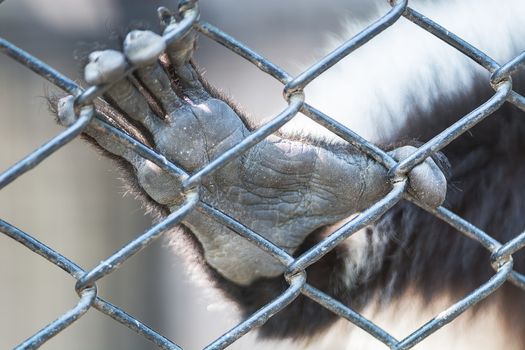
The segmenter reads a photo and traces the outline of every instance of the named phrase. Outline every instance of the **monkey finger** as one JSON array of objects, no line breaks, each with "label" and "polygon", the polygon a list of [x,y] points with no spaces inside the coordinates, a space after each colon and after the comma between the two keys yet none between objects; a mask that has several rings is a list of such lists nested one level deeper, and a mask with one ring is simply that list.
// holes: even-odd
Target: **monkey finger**
[{"label": "monkey finger", "polygon": [[[191,30],[179,39],[167,45],[166,51],[171,63],[177,68],[188,64],[192,57],[194,51],[196,47],[196,40],[197,36],[195,31]],[[164,29],[164,35],[165,35],[172,31],[177,29],[178,25],[179,25],[175,19],[172,19],[170,24]]]},{"label": "monkey finger", "polygon": [[156,62],[153,64],[139,68],[136,73],[140,83],[146,88],[161,105],[165,113],[170,114],[182,106],[182,101],[172,88],[171,82],[163,68]]},{"label": "monkey finger", "polygon": [[[181,204],[183,198],[181,187],[182,179],[178,176],[162,169],[157,165],[138,154],[131,148],[122,143],[114,134],[110,132],[105,124],[96,118],[83,130],[83,134],[87,136],[97,145],[114,156],[125,160],[135,169],[135,175],[140,186],[149,196],[152,199],[159,204],[172,206]],[[58,101],[57,112],[59,122],[64,125],[70,125],[76,118],[74,107],[74,96],[66,96]]]},{"label": "monkey finger", "polygon": [[182,102],[173,90],[168,76],[158,62],[159,55],[164,51],[165,45],[162,37],[150,31],[144,31],[134,30],[127,35],[124,41],[124,51],[130,62],[138,67],[136,73],[139,80],[144,86],[162,106],[165,112],[171,113],[182,105]]},{"label": "monkey finger", "polygon": [[[107,94],[122,111],[132,119],[141,123],[149,130],[153,132],[162,126],[161,121],[155,114],[150,107],[146,99],[128,79],[125,78],[118,81],[108,90]],[[123,71],[125,64],[125,59],[123,54],[117,51],[111,50],[93,52],[89,57],[89,61],[84,70],[84,74],[86,81],[90,84],[103,84],[113,82],[119,72]]]},{"label": "monkey finger", "polygon": [[[424,203],[430,207],[433,208],[440,206],[445,200],[447,192],[447,180],[441,169],[437,165],[432,158],[427,158],[424,162],[413,168],[408,174],[408,179],[409,185],[408,192],[412,195],[419,201]],[[404,146],[391,151],[390,153],[395,159],[400,161],[407,158],[412,154],[417,151],[417,148],[410,146]]]},{"label": "monkey finger", "polygon": [[[178,77],[178,84],[182,89],[184,94],[194,102],[199,103],[211,97],[206,88],[201,82],[199,74],[191,62],[191,58],[196,47],[196,33],[191,31],[180,39],[168,45],[166,51],[170,63],[175,75]],[[173,18],[171,22],[164,31],[164,34],[176,29],[178,24]]]},{"label": "monkey finger", "polygon": [[[142,158],[119,142],[113,137],[101,126],[101,122],[95,119],[83,130],[83,133],[90,137],[102,148],[115,156],[123,158],[133,165],[135,167],[139,166]],[[57,115],[59,123],[65,126],[72,124],[76,119],[74,103],[75,98],[70,95],[60,99],[57,104]]]},{"label": "monkey finger", "polygon": [[181,181],[177,176],[165,171],[155,164],[139,155],[129,148],[119,142],[107,130],[101,122],[95,119],[83,132],[96,142],[103,149],[116,156],[124,159],[134,167],[135,171],[135,175],[140,186],[148,195],[152,199],[157,203],[163,205],[176,205],[182,202],[183,196],[180,187]]},{"label": "monkey finger", "polygon": [[127,65],[125,57],[121,52],[114,50],[106,50],[102,51],[93,51],[88,57],[88,62],[84,69],[84,78],[87,83],[91,85],[97,85],[109,83],[121,78],[124,74]]}]

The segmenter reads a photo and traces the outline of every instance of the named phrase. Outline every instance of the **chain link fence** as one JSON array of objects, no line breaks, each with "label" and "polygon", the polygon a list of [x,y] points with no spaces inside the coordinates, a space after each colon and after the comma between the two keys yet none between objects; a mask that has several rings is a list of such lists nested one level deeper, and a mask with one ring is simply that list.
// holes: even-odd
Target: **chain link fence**
[{"label": "chain link fence", "polygon": [[[197,1],[183,1],[179,8],[182,19],[177,28],[162,37],[167,44],[177,41],[192,28],[241,56],[284,85],[283,95],[289,106],[279,115],[255,131],[240,143],[193,174],[188,173],[138,141],[94,116],[92,103],[108,89],[108,85],[94,86],[83,89],[70,79],[6,40],[0,38],[0,51],[22,64],[66,92],[75,96],[75,103],[80,112],[76,121],[64,131],[0,174],[0,189],[4,188],[80,135],[88,123],[96,123],[116,140],[166,171],[187,178],[181,187],[187,190],[186,201],[180,208],[111,255],[93,269],[86,271],[57,251],[36,240],[32,235],[0,219],[1,232],[62,269],[77,280],[75,288],[80,300],[76,305],[16,347],[18,349],[36,349],[82,317],[90,308],[94,308],[149,340],[161,349],[181,349],[178,345],[136,319],[125,311],[97,296],[97,282],[117,270],[130,258],[176,225],[189,213],[196,210],[225,225],[281,262],[286,268],[285,277],[290,287],[279,296],[207,346],[206,349],[223,349],[270,318],[302,294],[364,330],[392,349],[408,349],[422,341],[428,336],[495,291],[507,280],[525,290],[525,276],[513,270],[512,254],[525,246],[525,231],[508,242],[500,242],[444,207],[430,208],[419,202],[405,191],[407,174],[417,165],[441,149],[495,111],[507,100],[525,112],[525,98],[513,90],[511,77],[525,62],[525,52],[506,63],[498,63],[470,44],[409,7],[407,0],[392,1],[390,11],[325,57],[297,76],[293,76],[248,47],[209,23],[200,20]],[[360,151],[384,165],[397,180],[389,194],[303,254],[295,258],[219,210],[201,201],[194,192],[204,178],[279,129],[298,113],[302,113],[348,142]],[[377,35],[391,26],[402,16],[454,47],[491,73],[489,82],[495,91],[490,99],[420,147],[409,157],[399,163],[377,147],[311,105],[304,99],[303,88],[342,59],[370,41]],[[330,296],[306,283],[306,269],[355,232],[376,220],[402,198],[406,198],[449,224],[467,237],[478,242],[491,253],[491,262],[495,272],[488,281],[403,339],[396,339],[385,330]],[[134,67],[128,66],[122,78],[134,71]]]}]

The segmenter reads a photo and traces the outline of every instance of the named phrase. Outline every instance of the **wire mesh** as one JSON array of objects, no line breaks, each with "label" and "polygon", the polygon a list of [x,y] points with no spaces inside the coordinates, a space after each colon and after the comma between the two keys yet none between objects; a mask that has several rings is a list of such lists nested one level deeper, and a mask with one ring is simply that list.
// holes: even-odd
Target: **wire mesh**
[{"label": "wire mesh", "polygon": [[[284,276],[290,285],[286,291],[208,345],[205,349],[223,349],[273,316],[302,294],[365,331],[392,349],[408,349],[421,342],[428,336],[495,291],[507,280],[525,290],[525,276],[513,270],[512,254],[525,247],[525,231],[507,242],[499,242],[486,233],[444,207],[431,208],[406,193],[406,175],[415,167],[495,111],[507,100],[525,112],[525,98],[512,90],[511,76],[525,64],[525,52],[505,63],[500,64],[461,38],[409,7],[407,0],[391,1],[392,8],[385,15],[300,74],[294,77],[261,55],[209,23],[200,20],[197,1],[183,1],[179,8],[182,20],[176,29],[163,37],[166,44],[177,41],[193,28],[252,63],[262,71],[283,84],[283,95],[288,104],[287,108],[265,125],[257,129],[241,142],[192,175],[169,161],[163,156],[107,123],[94,117],[93,101],[104,93],[111,85],[92,86],[84,90],[70,79],[6,40],[0,38],[0,51],[74,96],[79,111],[78,119],[65,130],[0,174],[0,190],[45,160],[53,153],[81,134],[89,123],[109,134],[116,140],[166,171],[185,178],[181,189],[186,191],[185,202],[180,208],[108,257],[93,269],[86,271],[58,252],[40,242],[27,233],[0,219],[0,231],[71,275],[77,280],[75,288],[80,300],[75,306],[18,345],[16,349],[36,349],[83,316],[90,308],[94,308],[146,338],[161,349],[181,349],[178,345],[115,306],[97,296],[96,282],[117,270],[131,257],[177,224],[192,211],[196,210],[225,225],[276,259],[287,268]],[[294,257],[236,220],[198,198],[197,189],[203,179],[219,169],[277,130],[300,112],[336,134],[359,150],[383,165],[398,178],[390,193],[332,234],[298,257]],[[402,16],[454,47],[491,73],[489,82],[495,91],[490,99],[421,146],[410,157],[398,162],[382,150],[306,102],[303,92],[306,86],[346,56],[350,55],[396,22]],[[314,263],[355,232],[376,220],[402,198],[406,198],[446,222],[468,238],[476,241],[491,253],[491,262],[495,272],[488,281],[403,339],[397,339],[388,332],[349,307],[307,283],[305,269]],[[132,73],[136,67],[128,66],[122,78]]]}]

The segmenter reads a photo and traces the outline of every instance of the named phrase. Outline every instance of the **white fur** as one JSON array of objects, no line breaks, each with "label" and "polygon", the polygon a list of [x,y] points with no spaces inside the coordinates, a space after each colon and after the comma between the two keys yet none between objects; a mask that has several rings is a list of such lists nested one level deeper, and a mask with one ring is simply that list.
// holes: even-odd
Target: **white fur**
[{"label": "white fur", "polygon": [[[521,345],[516,341],[511,334],[506,332],[504,321],[497,303],[493,303],[474,315],[469,311],[462,315],[454,322],[438,330],[413,348],[417,350],[435,350],[439,349],[456,350],[465,350],[469,349],[484,350],[500,349],[513,350],[519,350]],[[403,339],[456,301],[446,296],[435,298],[430,305],[425,304],[417,295],[407,292],[400,300],[389,305],[373,304],[363,311],[364,315],[386,330],[398,340]],[[371,350],[388,349],[388,347],[365,332],[353,326],[346,320],[340,320],[327,334],[311,345],[311,349],[323,350],[335,349],[344,350]],[[300,349],[310,349],[305,347]]]},{"label": "white fur", "polygon": [[[345,264],[344,275],[342,280],[346,287],[349,289],[356,284],[357,278],[361,278],[366,279],[376,272],[382,262],[387,240],[387,235],[373,234],[371,238],[371,242],[368,241],[366,233],[366,227],[356,232],[343,242],[341,244],[348,250],[348,254],[345,260]],[[328,235],[338,229],[358,215],[356,214],[324,229],[324,235]]]},{"label": "white fur", "polygon": [[[488,78],[490,74],[464,55],[406,19],[401,17],[395,24],[344,59],[311,83],[306,90],[306,102],[346,125],[366,138],[375,141],[396,133],[412,103],[416,102],[422,107],[429,107],[441,97],[452,96],[468,86],[475,74],[482,74]],[[409,1],[410,6],[461,37],[502,64],[525,48],[525,0],[459,0],[455,2],[437,1],[427,2]],[[335,138],[333,134],[304,116],[298,116],[286,127],[287,131],[302,130],[312,134]],[[332,41],[330,47],[335,47],[367,26],[371,22],[358,25],[349,22],[347,31]]]},{"label": "white fur", "polygon": [[[451,324],[444,326],[411,349],[417,350],[468,350],[472,349],[481,350],[521,350],[520,345],[505,328],[504,316],[498,306],[497,300],[493,300],[492,304],[473,315],[469,310],[463,314]],[[417,295],[409,291],[400,300],[387,305],[373,303],[363,311],[363,315],[387,331],[398,340],[403,339],[456,301],[446,295],[436,299],[429,305],[424,303]],[[261,349],[286,350],[294,349],[309,350],[375,350],[388,349],[388,347],[364,331],[352,325],[349,321],[340,320],[325,333],[318,337],[308,341],[281,341],[277,342],[271,341],[264,342],[253,350]]]}]

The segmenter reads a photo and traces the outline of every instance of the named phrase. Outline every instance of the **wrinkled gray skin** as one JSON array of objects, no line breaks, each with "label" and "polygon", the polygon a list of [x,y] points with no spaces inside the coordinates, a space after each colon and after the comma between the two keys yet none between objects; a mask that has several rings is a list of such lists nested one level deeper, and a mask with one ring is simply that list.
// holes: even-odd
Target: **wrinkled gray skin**
[{"label": "wrinkled gray skin", "polygon": [[[272,135],[205,179],[200,189],[201,199],[236,219],[290,253],[295,252],[306,236],[319,227],[337,222],[368,207],[387,193],[391,187],[387,177],[387,171],[381,165],[348,147],[346,154],[337,153],[315,143],[292,140]],[[195,35],[191,33],[177,43],[167,48],[159,35],[147,31],[132,31],[124,41],[124,53],[111,50],[94,52],[89,57],[89,62],[85,68],[85,79],[90,84],[99,84],[113,81],[124,69],[126,59],[137,67],[135,76],[138,82],[150,92],[161,105],[166,115],[159,115],[158,111],[129,79],[120,80],[108,91],[108,96],[127,117],[142,125],[154,142],[153,148],[191,173],[201,168],[249,135],[250,131],[233,109],[202,84],[198,74],[189,62],[194,48]],[[202,245],[207,263],[232,282],[245,286],[260,277],[276,277],[284,271],[284,267],[271,257],[225,227],[194,211],[182,220]],[[172,211],[177,209],[183,200],[180,190],[181,181],[147,160],[128,150],[91,125],[85,132],[107,151],[126,160],[134,167],[140,187],[156,202]],[[429,158],[409,174],[410,191],[433,207],[442,204],[446,190],[446,180],[434,162]],[[59,121],[68,126],[74,119],[71,96],[59,101]],[[165,51],[169,62],[178,77],[176,89],[157,57]],[[406,146],[392,152],[395,158],[406,158],[415,148]],[[172,30],[174,23],[165,30]]]}]

